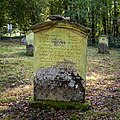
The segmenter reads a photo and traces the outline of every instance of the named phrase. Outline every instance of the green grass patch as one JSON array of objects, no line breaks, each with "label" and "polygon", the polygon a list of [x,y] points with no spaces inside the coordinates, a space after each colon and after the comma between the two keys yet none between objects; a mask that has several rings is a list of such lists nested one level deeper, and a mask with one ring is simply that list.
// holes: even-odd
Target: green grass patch
[{"label": "green grass patch", "polygon": [[3,103],[8,103],[13,102],[17,99],[14,97],[12,98],[4,98],[0,99],[0,103],[2,104]]},{"label": "green grass patch", "polygon": [[52,108],[56,110],[70,110],[74,109],[84,111],[88,110],[90,107],[91,106],[87,103],[73,102],[69,101],[71,102],[59,101],[47,100],[43,101],[45,100],[42,100],[38,101],[30,101],[30,105],[29,103],[30,107],[34,108],[47,109],[51,109]]},{"label": "green grass patch", "polygon": [[79,120],[81,118],[79,116],[74,113],[74,114],[71,115],[70,120]]}]

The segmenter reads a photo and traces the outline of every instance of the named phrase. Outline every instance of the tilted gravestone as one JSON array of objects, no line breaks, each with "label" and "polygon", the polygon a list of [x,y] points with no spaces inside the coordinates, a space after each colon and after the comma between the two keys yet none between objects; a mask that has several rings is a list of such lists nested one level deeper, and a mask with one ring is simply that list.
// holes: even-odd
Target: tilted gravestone
[{"label": "tilted gravestone", "polygon": [[86,69],[86,56],[87,38],[88,34],[91,30],[80,25],[78,25],[62,20],[55,20],[53,21],[45,22],[45,23],[32,26],[31,28],[34,33],[35,37],[35,41],[34,62],[34,71],[35,75],[34,84],[34,99],[37,100],[48,100],[67,101],[78,101],[83,102],[85,98],[85,89]]},{"label": "tilted gravestone", "polygon": [[105,35],[103,35],[99,37],[98,50],[99,53],[104,53],[102,54],[106,53],[109,53],[108,46],[108,37]]}]

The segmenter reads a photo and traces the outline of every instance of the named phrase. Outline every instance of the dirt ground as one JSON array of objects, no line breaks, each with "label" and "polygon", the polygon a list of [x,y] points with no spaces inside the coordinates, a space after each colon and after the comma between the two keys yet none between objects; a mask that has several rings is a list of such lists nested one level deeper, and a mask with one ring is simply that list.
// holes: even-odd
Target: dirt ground
[{"label": "dirt ground", "polygon": [[101,54],[97,53],[98,49],[95,47],[88,47],[87,52],[87,62],[86,85],[86,101],[88,101],[91,105],[91,106],[90,110],[86,111],[74,110],[59,110],[57,111],[52,108],[50,109],[40,110],[40,108],[38,108],[34,109],[29,107],[29,102],[33,97],[33,57],[30,57],[26,56],[26,47],[17,43],[14,43],[0,42],[0,119],[3,120],[120,120],[120,49],[115,49],[111,48],[109,49],[110,53],[108,54]]}]

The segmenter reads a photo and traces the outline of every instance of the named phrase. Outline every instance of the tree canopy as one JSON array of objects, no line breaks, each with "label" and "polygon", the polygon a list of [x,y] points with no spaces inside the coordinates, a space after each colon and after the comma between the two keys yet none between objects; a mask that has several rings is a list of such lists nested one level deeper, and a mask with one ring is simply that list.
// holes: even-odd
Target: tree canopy
[{"label": "tree canopy", "polygon": [[103,34],[108,35],[110,40],[112,44],[115,44],[120,43],[120,26],[119,28],[120,22],[120,4],[119,0],[1,0],[0,3],[0,29],[1,29],[6,25],[9,23],[12,23],[14,27],[18,26],[21,30],[27,31],[30,26],[34,24],[46,21],[48,16],[53,14],[62,15],[68,17],[70,17],[70,20],[74,22],[91,28],[91,33],[89,37],[89,44],[95,45],[99,36]]}]

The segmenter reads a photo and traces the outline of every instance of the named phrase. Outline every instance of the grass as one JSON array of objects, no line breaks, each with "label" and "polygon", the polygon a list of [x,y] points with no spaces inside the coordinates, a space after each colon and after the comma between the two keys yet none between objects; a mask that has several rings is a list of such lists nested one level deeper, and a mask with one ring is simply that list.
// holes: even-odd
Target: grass
[{"label": "grass", "polygon": [[[0,103],[9,103],[18,99],[18,97],[25,91],[21,91],[24,87],[25,86],[29,85],[31,88],[29,89],[33,88],[31,86],[33,78],[33,58],[31,57],[27,57],[26,55],[26,51],[25,46],[18,44],[14,43],[0,42],[0,76]],[[3,106],[3,110],[5,107],[6,106]],[[2,107],[1,108],[2,110]]]},{"label": "grass", "polygon": [[31,101],[30,103],[30,107],[36,108],[40,107],[39,108],[44,110],[45,109],[51,109],[52,108],[56,110],[70,110],[74,109],[84,111],[88,110],[90,107],[91,106],[87,103],[74,102],[70,102],[58,101],[47,100],[45,101]]},{"label": "grass", "polygon": [[19,119],[35,119],[39,118],[44,119],[48,119],[52,118],[57,119],[61,117],[63,117],[60,119],[66,119],[75,120],[79,119],[88,120],[96,120],[94,119],[101,120],[110,120],[108,119],[115,120],[119,120],[120,118],[120,107],[119,103],[120,95],[119,96],[120,88],[120,53],[120,49],[116,49],[110,48],[110,54],[98,54],[97,52],[97,48],[95,47],[88,47],[87,54],[87,69],[86,92],[86,98],[87,102],[89,100],[92,106],[91,110],[85,111],[86,112],[81,112],[78,110],[59,110],[57,111],[53,109],[51,110],[41,110],[38,108],[30,108],[29,105],[29,100],[33,99],[33,82],[32,84],[33,78],[33,57],[30,57],[26,56],[26,47],[17,43],[0,42],[0,117],[1,117],[5,120],[11,120],[16,119],[16,117]]}]

